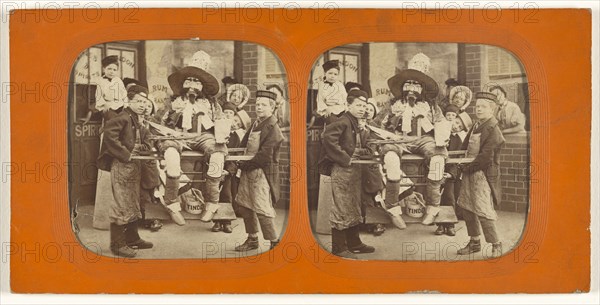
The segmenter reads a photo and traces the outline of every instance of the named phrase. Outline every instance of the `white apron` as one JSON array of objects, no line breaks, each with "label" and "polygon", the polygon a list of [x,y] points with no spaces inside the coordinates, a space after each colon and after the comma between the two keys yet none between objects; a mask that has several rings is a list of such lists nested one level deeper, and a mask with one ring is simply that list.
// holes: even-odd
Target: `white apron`
[{"label": "white apron", "polygon": [[[494,207],[491,189],[484,172],[480,170],[474,173],[463,173],[461,186],[457,203],[457,205],[478,215],[487,219],[494,220],[498,219]],[[472,158],[476,157],[479,153],[480,145],[480,138],[481,134],[476,134],[472,133],[470,137],[467,152],[467,157]]]},{"label": "white apron", "polygon": [[[272,218],[276,217],[276,213],[273,204],[269,184],[263,169],[259,168],[249,171],[242,171],[240,179],[236,201],[239,205],[243,206],[252,210],[256,213]],[[260,131],[251,131],[248,140],[246,154],[252,155],[258,153],[260,142]]]}]

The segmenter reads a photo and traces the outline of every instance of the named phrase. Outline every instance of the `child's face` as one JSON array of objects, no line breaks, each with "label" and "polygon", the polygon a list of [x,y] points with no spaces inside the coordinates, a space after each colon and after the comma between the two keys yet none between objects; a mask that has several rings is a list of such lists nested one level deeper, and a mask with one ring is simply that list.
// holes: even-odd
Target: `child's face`
[{"label": "child's face", "polygon": [[242,122],[241,118],[237,115],[233,116],[231,131],[241,129],[243,125]]},{"label": "child's face", "polygon": [[149,117],[152,115],[153,106],[151,102],[146,100],[145,110],[144,112],[144,116]]},{"label": "child's face", "polygon": [[365,118],[369,120],[373,119],[375,115],[375,110],[373,105],[368,103],[365,109]]},{"label": "child's face", "polygon": [[476,103],[476,111],[475,113],[477,118],[481,121],[491,118],[494,114],[495,105],[494,102],[486,99],[478,99]]},{"label": "child's face", "polygon": [[459,91],[461,92],[457,92],[453,97],[451,103],[452,104],[460,108],[461,107],[467,102],[467,93],[463,91]]},{"label": "child's face", "polygon": [[232,92],[230,98],[230,102],[237,106],[241,104],[243,100],[243,92],[240,90],[236,90]]},{"label": "child's face", "polygon": [[333,68],[326,71],[325,76],[326,81],[331,83],[336,82],[339,74],[339,71],[335,68]]},{"label": "child's face", "polygon": [[129,108],[134,112],[139,115],[144,115],[145,112],[148,105],[149,104],[147,100],[138,94],[136,94],[129,102]]},{"label": "child's face", "polygon": [[452,128],[452,132],[459,132],[466,129],[462,121],[459,117],[455,117],[453,120]]},{"label": "child's face", "polygon": [[457,117],[457,113],[449,111],[445,114],[445,118],[449,121],[454,121]]},{"label": "child's face", "polygon": [[223,110],[223,112],[225,116],[226,119],[231,119],[235,116],[235,112],[233,110],[227,109],[225,110]]},{"label": "child's face", "polygon": [[349,106],[348,104],[348,112],[352,115],[357,118],[364,118],[365,116],[365,111],[367,103],[364,101],[360,99],[356,98]]},{"label": "child's face", "polygon": [[274,108],[271,104],[270,98],[260,97],[256,100],[256,110],[257,117],[262,119],[265,118],[269,117],[273,114]]},{"label": "child's face", "polygon": [[104,71],[105,76],[111,79],[117,76],[118,70],[119,70],[118,65],[113,63],[114,64],[110,64],[104,68],[103,73]]}]

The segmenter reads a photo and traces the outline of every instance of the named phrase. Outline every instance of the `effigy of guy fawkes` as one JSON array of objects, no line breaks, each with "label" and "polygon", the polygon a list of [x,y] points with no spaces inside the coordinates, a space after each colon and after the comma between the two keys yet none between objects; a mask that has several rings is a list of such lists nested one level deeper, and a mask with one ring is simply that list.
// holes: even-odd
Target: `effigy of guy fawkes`
[{"label": "effigy of guy fawkes", "polygon": [[[168,81],[175,97],[171,104],[172,108],[166,115],[163,122],[167,129],[163,128],[157,124],[151,125],[162,134],[175,134],[175,138],[160,141],[158,145],[159,151],[163,153],[165,161],[165,171],[166,175],[164,201],[174,221],[181,225],[185,223],[181,210],[179,199],[180,178],[182,174],[181,163],[181,151],[185,148],[204,153],[208,161],[205,191],[203,195],[206,204],[200,220],[210,221],[219,207],[219,186],[227,153],[227,140],[231,123],[225,116],[221,107],[214,97],[219,92],[219,84],[216,78],[207,71],[211,61],[210,55],[203,51],[198,51],[192,57],[189,65],[169,75]],[[182,134],[176,134],[170,130],[180,131]]]},{"label": "effigy of guy fawkes", "polygon": [[402,185],[403,173],[400,166],[402,154],[406,152],[426,157],[429,167],[426,188],[425,199],[427,206],[425,216],[422,223],[426,225],[432,224],[434,219],[440,211],[441,195],[445,162],[448,155],[446,146],[450,128],[447,124],[442,111],[434,100],[438,93],[438,84],[427,74],[430,67],[430,59],[423,52],[414,56],[408,64],[408,68],[388,79],[388,85],[393,97],[391,101],[391,114],[385,118],[381,125],[383,129],[374,128],[372,135],[385,139],[396,140],[396,143],[387,143],[380,146],[380,153],[383,157],[383,168],[386,175],[385,205],[400,227],[405,227],[401,216],[400,198],[402,198]]}]

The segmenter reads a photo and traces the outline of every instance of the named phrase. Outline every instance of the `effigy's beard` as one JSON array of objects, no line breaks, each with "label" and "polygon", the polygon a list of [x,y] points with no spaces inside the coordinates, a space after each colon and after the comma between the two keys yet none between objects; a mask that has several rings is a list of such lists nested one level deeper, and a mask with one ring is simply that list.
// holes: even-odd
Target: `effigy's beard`
[{"label": "effigy's beard", "polygon": [[184,95],[192,104],[195,103],[195,102],[201,94],[201,91],[198,90],[193,88],[185,88],[183,89],[187,89]]},{"label": "effigy's beard", "polygon": [[408,102],[409,106],[414,107],[417,101],[418,101],[418,97],[414,92],[410,91],[406,94],[406,101]]}]

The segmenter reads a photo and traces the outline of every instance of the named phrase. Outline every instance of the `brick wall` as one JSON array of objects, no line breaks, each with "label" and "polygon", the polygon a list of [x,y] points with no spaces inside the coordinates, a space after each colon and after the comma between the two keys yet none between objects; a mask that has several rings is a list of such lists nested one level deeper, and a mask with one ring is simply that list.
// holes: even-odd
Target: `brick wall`
[{"label": "brick wall", "polygon": [[[251,100],[243,107],[245,109],[253,120],[256,118],[255,105],[254,103],[255,99],[258,81],[258,68],[259,60],[258,47],[256,44],[248,43],[242,43],[243,69],[243,76],[242,83],[250,89],[251,93]],[[288,206],[290,198],[290,153],[289,138],[290,140],[289,127],[282,130],[286,140],[283,144],[280,151],[280,194],[281,194],[279,202],[276,203],[276,207],[284,208]]]},{"label": "brick wall", "polygon": [[481,91],[481,45],[475,45],[467,44],[465,47],[466,71],[466,86],[470,88],[474,92]]},{"label": "brick wall", "polygon": [[248,43],[242,43],[243,69],[243,77],[242,82],[250,89],[252,96],[250,102],[246,104],[244,108],[253,119],[255,118],[255,106],[253,102],[255,97],[258,80],[258,47],[256,44]]},{"label": "brick wall", "polygon": [[521,134],[509,135],[505,136],[506,143],[500,154],[500,162],[502,193],[502,200],[500,206],[500,210],[516,212],[524,212],[528,210],[529,192],[529,175],[530,169],[529,164],[529,138],[526,132]]},{"label": "brick wall", "polygon": [[279,202],[277,203],[277,207],[283,208],[287,208],[289,204],[290,200],[290,177],[291,173],[290,164],[290,144],[289,146],[290,133],[289,128],[282,128],[283,133],[286,140],[283,144],[280,151],[280,194],[281,194]]}]

